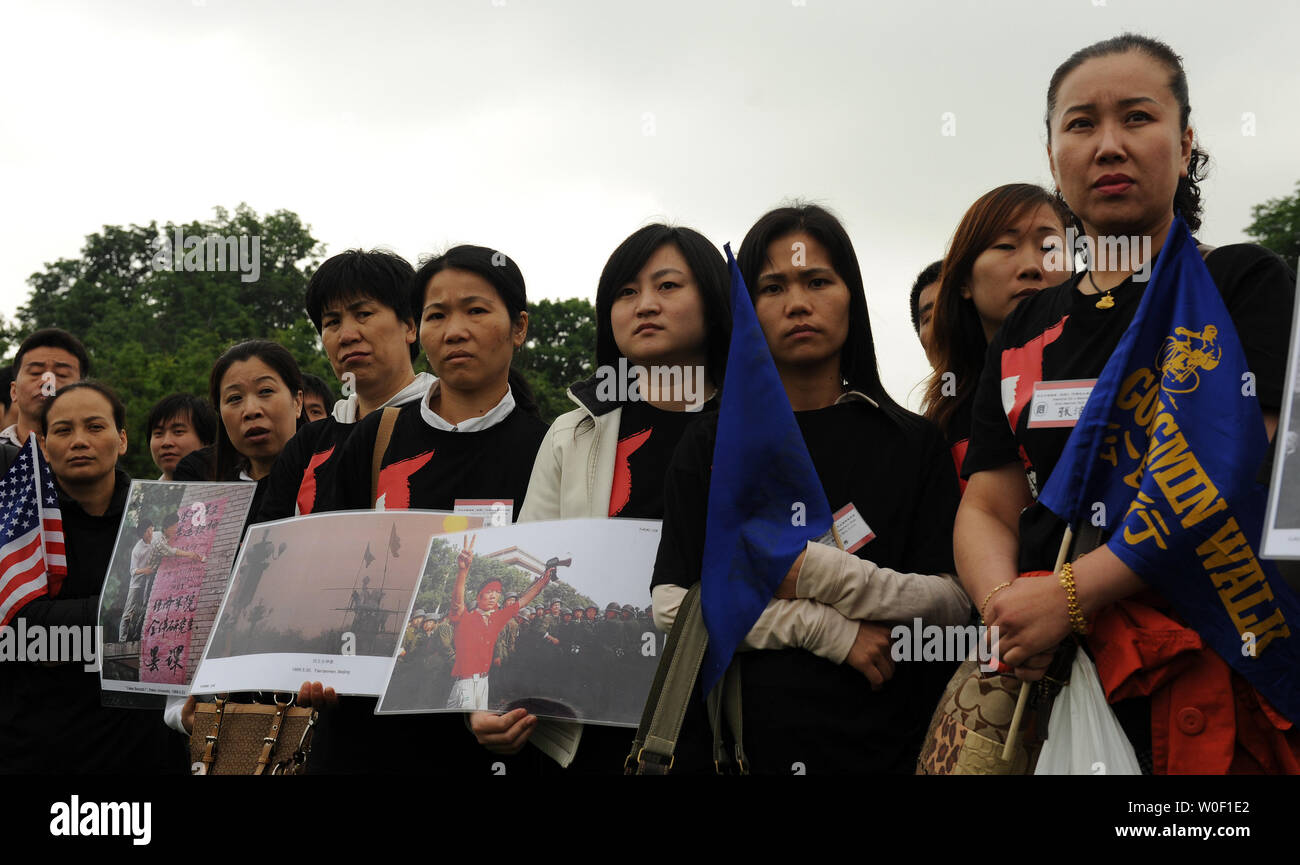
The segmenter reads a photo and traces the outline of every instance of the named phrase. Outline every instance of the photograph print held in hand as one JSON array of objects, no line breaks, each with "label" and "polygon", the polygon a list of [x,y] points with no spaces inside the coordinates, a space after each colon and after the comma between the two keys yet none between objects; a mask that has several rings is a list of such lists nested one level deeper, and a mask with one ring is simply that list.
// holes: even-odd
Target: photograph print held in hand
[{"label": "photograph print held in hand", "polygon": [[378,712],[507,711],[521,707],[539,716],[630,726],[638,719],[665,641],[653,624],[649,586],[660,530],[658,521],[585,519],[521,524],[434,538]]},{"label": "photograph print held in hand", "polygon": [[249,531],[193,688],[195,693],[249,690],[297,691],[303,681],[321,681],[341,694],[379,695],[402,631],[402,616],[406,614],[430,537],[449,530],[460,531],[481,525],[481,518],[434,511],[362,511],[326,513],[255,525]]}]

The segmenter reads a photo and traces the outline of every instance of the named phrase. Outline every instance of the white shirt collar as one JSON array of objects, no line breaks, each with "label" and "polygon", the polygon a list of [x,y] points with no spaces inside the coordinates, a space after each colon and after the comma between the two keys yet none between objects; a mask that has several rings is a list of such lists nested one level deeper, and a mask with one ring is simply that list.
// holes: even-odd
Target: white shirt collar
[{"label": "white shirt collar", "polygon": [[[437,379],[429,372],[422,372],[415,376],[413,381],[377,408],[400,406],[417,400],[427,393]],[[357,394],[353,393],[345,399],[337,401],[333,408],[332,415],[335,420],[341,423],[351,424],[357,421],[359,403]]]},{"label": "white shirt collar", "polygon": [[429,389],[426,397],[420,400],[420,413],[423,420],[433,428],[445,431],[462,432],[482,431],[500,423],[514,410],[516,404],[509,386],[505,395],[498,404],[482,416],[467,419],[453,426],[429,407],[430,400],[440,391],[440,380],[435,380]]},{"label": "white shirt collar", "polygon": [[18,425],[15,423],[0,431],[0,438],[13,444],[22,447],[24,443],[17,438]]},{"label": "white shirt collar", "polygon": [[846,392],[836,399],[835,404],[839,404],[852,401],[864,401],[876,408],[879,408],[879,404],[873,399],[859,391],[852,390]]}]

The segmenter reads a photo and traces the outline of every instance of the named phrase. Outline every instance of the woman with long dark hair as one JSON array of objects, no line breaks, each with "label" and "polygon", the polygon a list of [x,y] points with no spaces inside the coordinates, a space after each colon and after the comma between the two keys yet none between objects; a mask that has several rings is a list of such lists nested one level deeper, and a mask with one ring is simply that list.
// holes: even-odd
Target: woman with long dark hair
[{"label": "woman with long dark hair", "polygon": [[[1061,457],[1071,429],[1030,424],[1030,404],[1040,383],[1096,380],[1135,315],[1155,256],[1164,248],[1177,213],[1193,233],[1199,229],[1205,155],[1193,140],[1187,79],[1179,56],[1158,40],[1127,34],[1080,49],[1055,70],[1047,90],[1048,156],[1059,194],[1079,219],[1091,250],[1116,249],[1117,237],[1150,246],[1150,255],[1098,258],[1071,279],[1028,298],[1008,317],[994,342],[974,402],[971,442],[963,469],[971,477],[954,528],[958,568],[971,597],[982,599],[987,624],[999,626],[1001,657],[1023,680],[1041,679],[1058,645],[1075,633],[1095,660],[1101,684],[1145,771],[1162,773],[1300,772],[1300,733],[1260,699],[1256,692],[1116,554],[1103,534],[1100,545],[1056,570],[1065,525],[1035,500]],[[1283,384],[1295,278],[1277,255],[1253,244],[1237,244],[1201,251],[1242,344],[1269,436],[1275,431]],[[1232,467],[1242,483],[1255,478],[1258,465]],[[1052,575],[1035,579],[1017,578],[1030,571]]]},{"label": "woman with long dark hair", "polygon": [[1065,250],[1067,226],[1073,219],[1058,198],[1035,184],[1016,183],[997,187],[978,198],[963,215],[943,262],[930,335],[935,366],[923,399],[923,415],[938,426],[948,440],[959,473],[969,437],[971,404],[983,367],[988,343],[1009,313],[1025,298],[1064,279],[1072,269],[1073,252]]},{"label": "woman with long dark hair", "polygon": [[[614,250],[601,273],[596,292],[597,374],[570,387],[567,394],[579,407],[561,416],[551,425],[534,464],[521,521],[590,517],[663,518],[663,476],[683,431],[711,402],[723,377],[730,334],[729,277],[724,258],[708,239],[690,228],[653,224],[635,231]],[[474,713],[470,724],[481,744],[498,753],[514,753],[524,745],[537,719],[520,708],[505,714]],[[583,744],[569,770],[617,774],[626,755],[627,734],[618,728],[588,726],[582,734]]]},{"label": "woman with long dark hair", "polygon": [[[784,583],[731,663],[742,665],[745,749],[754,772],[788,773],[797,762],[808,772],[911,772],[927,721],[952,665],[922,662],[894,665],[888,623],[922,618],[928,625],[968,622],[971,605],[951,575],[950,528],[958,493],[951,461],[935,426],[897,406],[881,385],[860,269],[850,240],[840,222],[821,206],[805,205],[775,209],[758,220],[743,240],[738,261],[770,352],[833,512],[852,504],[875,535],[854,553],[810,543],[792,565]],[[693,426],[682,439],[666,478],[664,526],[652,583],[656,624],[670,628],[687,589],[701,578],[711,466],[717,427],[716,414]],[[673,771],[712,771],[712,754],[701,702],[694,698],[680,739]]]}]

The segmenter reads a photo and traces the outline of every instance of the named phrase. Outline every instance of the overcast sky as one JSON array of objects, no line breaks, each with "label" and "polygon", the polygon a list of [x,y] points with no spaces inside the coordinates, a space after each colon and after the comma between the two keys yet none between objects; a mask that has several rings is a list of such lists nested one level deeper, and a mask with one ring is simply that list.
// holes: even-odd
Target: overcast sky
[{"label": "overcast sky", "polygon": [[1215,245],[1243,240],[1251,204],[1292,192],[1300,175],[1299,63],[1300,3],[1136,0],[985,0],[893,3],[840,0],[642,0],[439,0],[435,2],[4,2],[0,39],[0,192],[0,312],[10,317],[27,296],[26,278],[49,261],[78,254],[85,236],[106,225],[207,219],[216,205],[297,212],[331,253],[355,246],[391,248],[412,260],[462,241],[507,251],[523,268],[531,299],[593,296],[600,268],[618,242],[644,223],[667,220],[697,228],[718,244],[738,243],[758,215],[792,196],[824,203],[843,217],[862,263],[883,378],[893,396],[916,407],[927,366],[911,329],[906,297],[915,273],[942,253],[965,207],[989,188],[1015,180],[1050,184],[1042,116],[1050,72],[1075,49],[1131,28],[1166,40],[1186,59],[1196,133],[1213,156],[1202,239]]}]

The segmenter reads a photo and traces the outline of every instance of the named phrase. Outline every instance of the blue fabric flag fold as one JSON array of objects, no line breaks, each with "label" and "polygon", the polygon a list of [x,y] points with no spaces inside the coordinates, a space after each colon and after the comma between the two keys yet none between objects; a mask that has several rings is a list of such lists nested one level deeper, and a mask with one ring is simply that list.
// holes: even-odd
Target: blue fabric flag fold
[{"label": "blue fabric flag fold", "polygon": [[737,648],[758,619],[806,542],[823,536],[831,527],[831,510],[769,350],[730,245],[725,246],[731,273],[732,336],[728,355],[726,384],[722,391],[709,492],[705,548],[701,576],[701,608],[709,638],[700,678],[706,695],[724,674]]},{"label": "blue fabric flag fold", "polygon": [[1300,623],[1300,602],[1269,561],[1259,558],[1266,488],[1255,480],[1268,446],[1261,410],[1239,337],[1226,307],[1182,218],[1176,217],[1133,320],[1099,378],[1039,501],[1072,526],[1085,519],[1114,530],[1106,546],[1172,604],[1176,612],[1235,670],[1242,674],[1276,709],[1293,722],[1300,722],[1300,644],[1292,630]]}]

